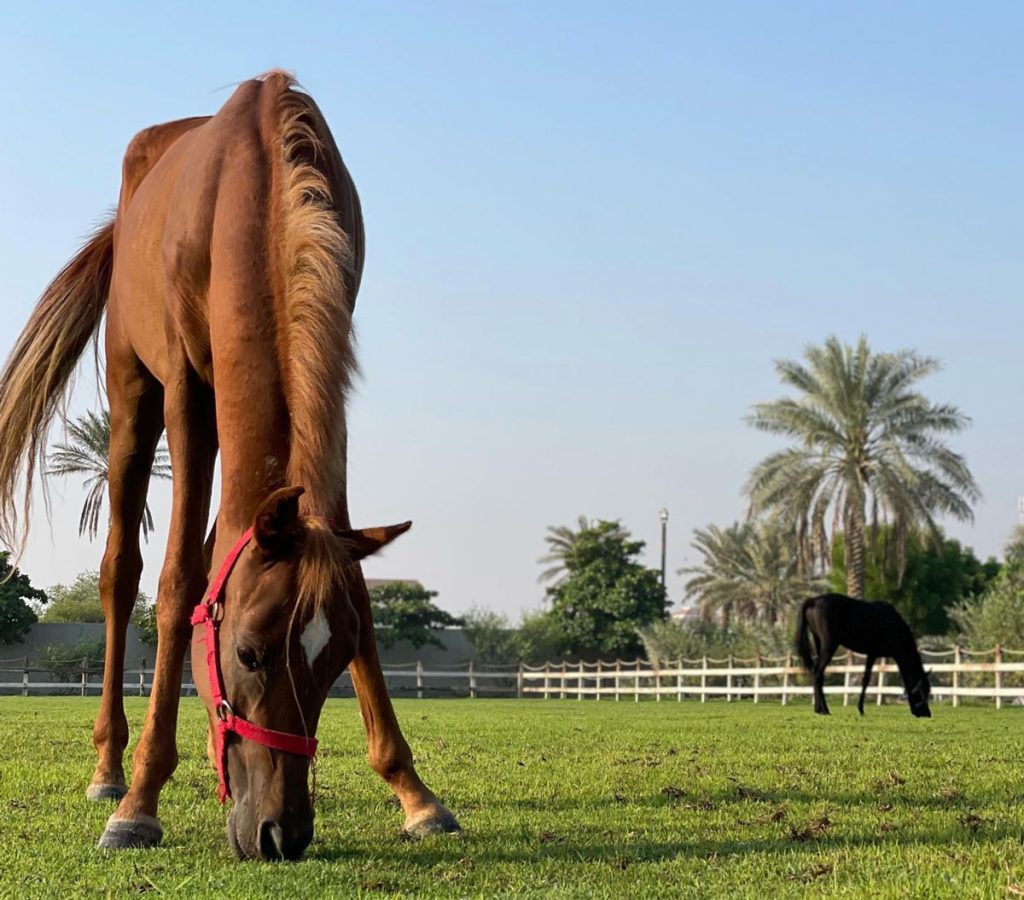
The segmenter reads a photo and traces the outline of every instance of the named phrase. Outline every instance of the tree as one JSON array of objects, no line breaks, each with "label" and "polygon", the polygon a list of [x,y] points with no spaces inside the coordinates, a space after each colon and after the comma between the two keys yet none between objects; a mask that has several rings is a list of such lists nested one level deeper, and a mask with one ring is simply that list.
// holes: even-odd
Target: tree
[{"label": "tree", "polygon": [[[576,531],[570,526],[549,526],[545,540],[548,545],[548,552],[538,560],[540,564],[549,566],[541,574],[538,579],[541,583],[553,582],[555,587],[564,581],[568,573],[567,561],[571,558],[582,535],[592,535],[596,523],[590,521],[584,516],[578,516]],[[607,528],[603,533],[605,539],[610,540],[625,539],[629,534],[617,523],[610,523],[614,528]]]},{"label": "tree", "polygon": [[41,660],[55,680],[68,682],[80,679],[83,659],[87,669],[102,669],[104,663],[105,641],[102,637],[99,641],[84,640],[74,645],[47,645],[41,653]]},{"label": "tree", "polygon": [[45,592],[32,586],[28,577],[9,564],[9,552],[0,552],[0,644],[11,644],[20,642],[37,620],[36,614],[26,601],[33,601],[43,605],[48,599]]},{"label": "tree", "polygon": [[942,514],[969,521],[973,516],[971,505],[981,495],[963,457],[949,448],[941,436],[962,431],[970,420],[951,404],[932,404],[915,390],[917,383],[940,367],[937,361],[908,350],[873,355],[864,336],[853,348],[830,336],[823,347],[811,346],[805,350],[806,366],[794,361],[777,361],[774,368],[784,384],[798,391],[798,396],[755,405],[746,421],[760,430],[793,438],[797,445],[772,454],[753,469],[746,486],[753,510],[794,522],[802,570],[827,566],[831,556],[827,521],[831,519],[831,535],[841,531],[848,536],[844,547],[847,594],[864,596],[869,530],[876,531],[882,522],[892,525],[893,546],[884,548],[896,556],[898,572],[903,573],[907,537],[916,526],[936,531],[935,517]]},{"label": "tree", "polygon": [[70,585],[56,584],[49,588],[50,603],[39,619],[44,623],[104,623],[104,615],[98,586],[99,576],[98,572],[88,571],[79,574]]},{"label": "tree", "polygon": [[679,573],[693,576],[685,584],[686,598],[695,599],[704,619],[719,618],[726,627],[734,617],[745,622],[762,621],[772,625],[785,620],[791,608],[819,585],[800,573],[792,532],[777,523],[749,523],[735,523],[724,530],[714,525],[695,530],[691,546],[701,554],[702,560],[698,565],[681,568]]},{"label": "tree", "polygon": [[[49,607],[41,614],[40,621],[46,623],[103,623],[105,619],[99,588],[99,574],[95,571],[87,571],[79,574],[71,585],[56,584],[49,589]],[[155,633],[152,640],[147,640],[147,627],[155,626],[154,605],[148,596],[139,591],[130,622],[140,628],[144,642],[155,644]]]},{"label": "tree", "polygon": [[514,662],[518,658],[516,633],[507,617],[494,611],[478,607],[474,607],[462,617],[463,632],[473,648],[476,659],[487,664],[499,665]]},{"label": "tree", "polygon": [[[87,535],[90,541],[97,536],[104,498],[107,494],[109,449],[110,445],[110,418],[108,410],[102,409],[100,413],[88,412],[66,427],[69,440],[54,445],[49,455],[47,475],[63,477],[73,475],[85,476],[85,485],[88,489],[79,522],[79,536]],[[171,470],[168,453],[162,439],[154,457],[151,476],[158,479],[171,479]],[[155,530],[152,514],[147,502],[144,508],[142,527],[144,539]]]},{"label": "tree", "polygon": [[546,591],[551,607],[546,624],[552,624],[559,633],[562,652],[584,657],[637,655],[642,649],[637,633],[638,628],[664,617],[666,604],[665,592],[656,570],[646,568],[635,561],[645,546],[643,541],[633,541],[619,522],[598,521],[580,530],[562,556],[565,576]]},{"label": "tree", "polygon": [[1024,526],[1017,526],[1005,550],[1005,560],[1002,569],[982,596],[962,603],[950,612],[950,616],[959,631],[960,641],[973,649],[989,649],[997,644],[1014,649],[1024,649]]},{"label": "tree", "polygon": [[[874,551],[867,554],[865,578],[865,596],[870,599],[888,600],[899,610],[916,635],[944,635],[952,628],[949,616],[955,606],[979,598],[998,575],[1001,567],[995,558],[981,562],[969,547],[964,547],[957,541],[940,535],[937,540],[930,535],[913,532],[907,540],[905,568],[901,579],[893,557],[886,558],[883,545],[891,539],[891,526],[881,526],[876,533]],[[845,586],[844,553],[844,535],[838,534],[833,541],[833,567],[829,578],[832,589],[841,592]]]},{"label": "tree", "polygon": [[130,622],[138,629],[140,642],[150,646],[155,647],[158,641],[158,630],[156,612],[156,605],[144,594],[140,591]]},{"label": "tree", "polygon": [[523,613],[519,625],[515,633],[515,650],[517,660],[532,665],[539,665],[556,659],[564,653],[564,638],[558,621],[551,610],[541,610]]},{"label": "tree", "polygon": [[730,655],[749,658],[759,655],[783,656],[791,646],[793,628],[736,622],[726,625],[698,618],[679,621],[669,619],[657,622],[639,631],[649,660],[669,664],[682,660],[696,661],[706,656],[721,660]]},{"label": "tree", "polygon": [[374,623],[377,628],[377,637],[382,647],[388,648],[401,641],[408,641],[416,649],[428,644],[443,648],[444,644],[431,632],[441,629],[460,625],[462,620],[433,605],[432,600],[438,593],[428,590],[417,582],[406,582],[394,581],[374,586],[369,591]]}]

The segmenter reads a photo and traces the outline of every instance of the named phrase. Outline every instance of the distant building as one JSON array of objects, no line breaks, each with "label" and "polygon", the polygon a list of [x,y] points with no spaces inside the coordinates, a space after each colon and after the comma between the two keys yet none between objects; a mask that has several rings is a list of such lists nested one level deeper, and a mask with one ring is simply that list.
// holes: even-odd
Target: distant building
[{"label": "distant building", "polygon": [[671,619],[677,622],[696,620],[701,618],[700,612],[696,607],[688,605],[683,605],[669,613]]}]

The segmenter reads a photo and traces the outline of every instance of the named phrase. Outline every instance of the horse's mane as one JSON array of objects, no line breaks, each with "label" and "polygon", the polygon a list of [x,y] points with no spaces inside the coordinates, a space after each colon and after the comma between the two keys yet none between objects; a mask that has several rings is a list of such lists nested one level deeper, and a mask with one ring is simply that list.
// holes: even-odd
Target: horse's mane
[{"label": "horse's mane", "polygon": [[341,167],[337,152],[319,110],[309,96],[296,90],[294,80],[286,73],[272,72],[263,77],[280,90],[275,104],[280,148],[278,201],[281,226],[278,247],[285,287],[285,332],[287,344],[286,394],[291,420],[291,445],[287,481],[306,487],[302,505],[311,513],[332,515],[338,498],[344,496],[346,459],[346,397],[357,367],[352,326],[354,287],[358,281],[351,240],[341,225],[329,172]]},{"label": "horse's mane", "polygon": [[[280,154],[275,164],[279,229],[278,249],[285,287],[286,395],[291,421],[291,443],[287,475],[288,483],[306,487],[301,506],[311,516],[333,516],[343,504],[346,488],[346,397],[357,370],[352,314],[360,274],[351,239],[342,226],[336,203],[353,201],[351,197],[334,197],[331,174],[345,171],[322,115],[312,98],[296,89],[295,80],[287,73],[272,70],[261,78],[279,92],[275,100]],[[327,525],[320,526],[311,517],[298,570],[298,607],[320,606],[344,579],[351,557]]]}]

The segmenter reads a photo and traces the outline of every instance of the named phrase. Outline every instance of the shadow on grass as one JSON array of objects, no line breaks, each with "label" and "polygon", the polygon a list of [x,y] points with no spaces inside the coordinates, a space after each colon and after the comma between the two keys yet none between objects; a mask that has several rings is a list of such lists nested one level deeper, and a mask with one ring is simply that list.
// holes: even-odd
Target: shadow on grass
[{"label": "shadow on grass", "polygon": [[[933,829],[925,836],[905,829],[888,836],[845,836],[824,834],[808,839],[797,839],[781,829],[778,837],[750,839],[655,841],[631,841],[625,831],[621,841],[610,840],[609,830],[575,830],[570,836],[544,832],[535,838],[536,846],[503,847],[485,844],[481,837],[439,836],[414,845],[403,857],[406,863],[424,866],[449,865],[467,857],[478,863],[535,863],[539,862],[629,864],[660,863],[678,858],[707,859],[753,854],[769,854],[780,857],[804,855],[809,848],[816,852],[855,849],[863,847],[879,848],[889,844],[907,847],[956,848],[958,857],[968,853],[971,846],[1021,840],[1019,829],[990,822],[976,832],[962,827]],[[362,858],[362,854],[353,848],[316,847],[308,858],[326,862],[350,861]],[[512,834],[506,842],[522,844],[522,836]]]},{"label": "shadow on grass", "polygon": [[[723,809],[738,811],[756,804],[772,805],[777,807],[795,803],[836,808],[874,808],[888,802],[895,810],[962,811],[986,806],[996,798],[979,798],[957,793],[954,797],[922,796],[895,786],[871,790],[828,793],[803,790],[765,789],[738,784],[725,789],[707,790],[674,787],[680,780],[668,781],[661,793],[636,795],[612,793],[607,796],[580,800],[561,798],[549,800],[530,798],[503,800],[499,806],[520,810],[542,812],[566,812],[608,808],[620,809],[639,808],[705,812]],[[680,792],[675,799],[667,799],[663,791],[676,791]],[[1017,801],[1012,796],[1002,799]]]}]

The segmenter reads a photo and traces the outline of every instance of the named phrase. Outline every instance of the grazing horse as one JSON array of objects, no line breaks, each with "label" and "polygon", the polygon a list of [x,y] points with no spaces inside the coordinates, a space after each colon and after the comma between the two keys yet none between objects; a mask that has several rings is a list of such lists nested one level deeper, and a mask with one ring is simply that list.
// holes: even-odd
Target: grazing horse
[{"label": "grazing horse", "polygon": [[[869,602],[838,594],[827,594],[807,599],[801,607],[796,636],[796,648],[807,670],[814,675],[814,712],[824,715],[829,714],[823,688],[825,670],[840,644],[867,657],[858,706],[859,713],[863,716],[865,695],[875,661],[881,657],[890,657],[896,662],[906,689],[910,709],[915,717],[930,717],[929,699],[930,683],[910,628],[891,604],[881,601]],[[808,632],[813,636],[817,659],[812,656]]]},{"label": "grazing horse", "polygon": [[[166,123],[139,132],[126,150],[118,209],[43,293],[0,378],[0,535],[10,547],[24,546],[31,482],[75,366],[105,317],[106,382],[111,426],[109,461],[110,526],[99,578],[107,632],[102,704],[92,733],[99,760],[86,795],[120,801],[99,842],[105,848],[155,845],[162,837],[157,798],[177,765],[176,730],[184,656],[191,640],[194,679],[209,716],[208,752],[219,777],[220,795],[234,800],[228,823],[229,841],[239,858],[296,859],[313,837],[313,811],[308,781],[317,723],[330,687],[347,666],[357,693],[372,766],[400,800],[409,835],[459,830],[457,822],[419,778],[391,705],[379,663],[367,590],[359,563],[410,526],[352,530],[347,506],[345,397],[355,366],[351,318],[363,264],[363,224],[356,190],[318,106],[286,74],[275,71],[240,85],[216,115]],[[130,787],[126,786],[122,757],[129,738],[122,697],[125,638],[142,568],[138,536],[155,448],[165,428],[171,457],[174,502],[157,598],[158,644],[149,710],[134,757]],[[221,492],[214,528],[203,550],[218,450]]]}]

